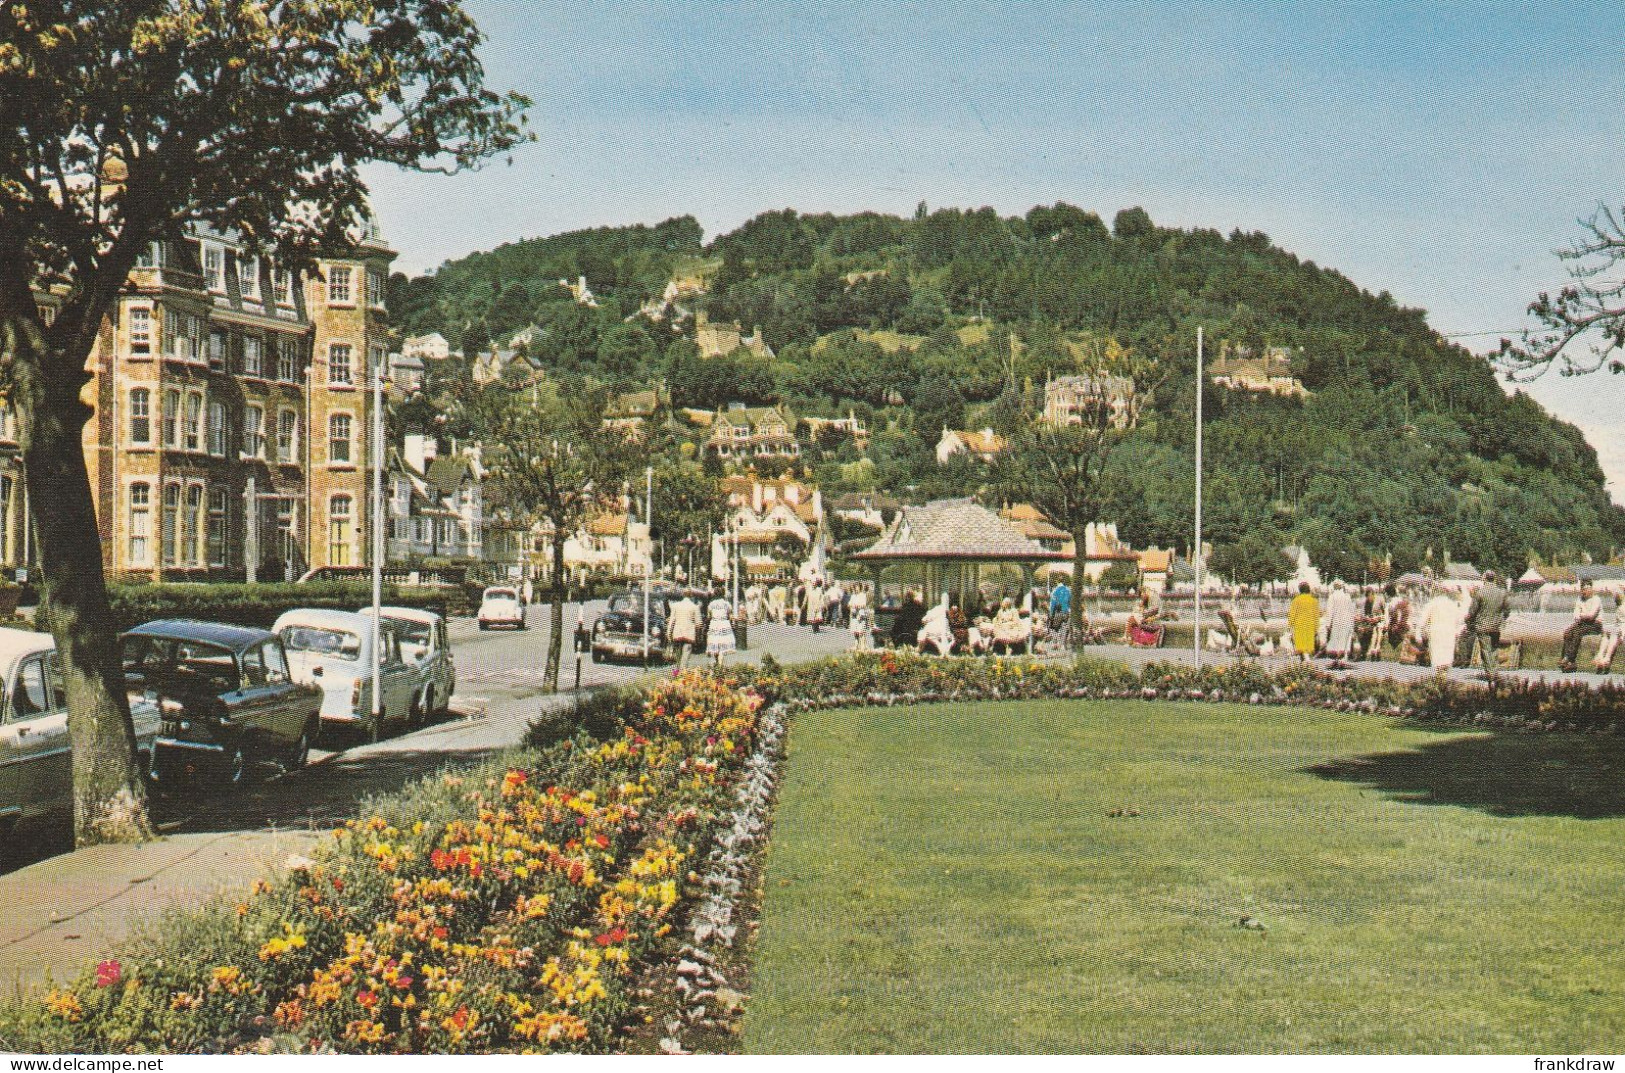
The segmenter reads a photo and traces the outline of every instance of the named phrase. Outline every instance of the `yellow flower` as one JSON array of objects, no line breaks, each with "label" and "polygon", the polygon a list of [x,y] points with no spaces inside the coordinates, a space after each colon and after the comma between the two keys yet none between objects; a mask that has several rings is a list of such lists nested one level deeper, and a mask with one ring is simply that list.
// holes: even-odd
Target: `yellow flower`
[{"label": "yellow flower", "polygon": [[54,990],[47,997],[45,1003],[47,1010],[54,1015],[70,1023],[76,1023],[83,1018],[83,1008],[77,996],[70,991]]}]

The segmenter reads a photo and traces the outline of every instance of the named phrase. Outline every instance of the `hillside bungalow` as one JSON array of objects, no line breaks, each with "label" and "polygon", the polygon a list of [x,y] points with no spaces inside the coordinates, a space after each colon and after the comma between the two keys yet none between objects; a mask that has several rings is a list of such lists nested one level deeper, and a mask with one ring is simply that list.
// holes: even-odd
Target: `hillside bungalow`
[{"label": "hillside bungalow", "polygon": [[739,402],[716,412],[711,422],[711,431],[705,445],[706,450],[723,459],[741,459],[776,457],[797,457],[800,449],[793,432],[796,425],[796,417],[781,407],[749,407]]},{"label": "hillside bungalow", "polygon": [[702,310],[695,317],[695,342],[701,358],[717,358],[731,355],[742,349],[758,358],[771,359],[775,357],[774,351],[766,342],[759,328],[754,328],[751,335],[744,335],[741,326],[736,323],[728,324],[712,323]]},{"label": "hillside bungalow", "polygon": [[832,432],[851,439],[858,451],[866,451],[870,441],[869,432],[864,422],[855,416],[855,412],[850,410],[846,418],[814,417],[802,417],[799,422],[809,440],[816,442],[827,433]]},{"label": "hillside bungalow", "polygon": [[436,332],[425,335],[409,337],[403,343],[401,352],[404,356],[427,360],[446,360],[451,354],[449,343],[441,333]]},{"label": "hillside bungalow", "polygon": [[1047,423],[1058,425],[1083,424],[1090,414],[1103,407],[1109,408],[1111,425],[1124,429],[1134,418],[1138,408],[1132,380],[1121,376],[1070,375],[1053,379],[1046,384],[1043,418]]},{"label": "hillside bungalow", "polygon": [[1221,345],[1220,357],[1210,366],[1209,373],[1215,385],[1232,390],[1301,398],[1310,394],[1292,372],[1290,353],[1285,347],[1267,347],[1262,357],[1253,357],[1249,349],[1225,343]]},{"label": "hillside bungalow", "polygon": [[945,465],[956,455],[967,453],[984,462],[990,462],[1007,447],[1006,441],[989,427],[979,431],[944,429],[936,447],[936,455],[939,465]]}]

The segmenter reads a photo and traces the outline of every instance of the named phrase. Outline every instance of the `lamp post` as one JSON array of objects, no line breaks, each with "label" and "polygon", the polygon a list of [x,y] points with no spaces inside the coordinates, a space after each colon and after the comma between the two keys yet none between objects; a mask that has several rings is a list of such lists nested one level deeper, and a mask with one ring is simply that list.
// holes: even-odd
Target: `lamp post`
[{"label": "lamp post", "polygon": [[1195,460],[1194,542],[1192,560],[1195,579],[1194,606],[1194,659],[1196,667],[1200,670],[1202,663],[1201,619],[1201,602],[1203,578],[1202,515],[1203,449],[1203,328],[1198,325],[1197,334]]},{"label": "lamp post", "polygon": [[648,545],[643,590],[642,641],[642,652],[647,663],[649,651],[649,628],[651,589],[653,566],[653,547],[650,535],[652,528],[652,466],[648,466],[646,471],[645,526]]},{"label": "lamp post", "polygon": [[372,695],[370,736],[377,738],[383,726],[383,699],[381,685],[382,654],[381,649],[382,629],[381,624],[382,573],[386,547],[384,525],[383,472],[384,434],[383,394],[384,372],[382,355],[376,352],[373,356],[372,499],[372,650],[371,680]]}]

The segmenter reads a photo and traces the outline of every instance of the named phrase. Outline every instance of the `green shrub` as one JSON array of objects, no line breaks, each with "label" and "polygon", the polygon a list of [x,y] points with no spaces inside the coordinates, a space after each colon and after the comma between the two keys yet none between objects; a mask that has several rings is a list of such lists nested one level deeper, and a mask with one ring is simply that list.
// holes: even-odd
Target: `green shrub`
[{"label": "green shrub", "polygon": [[[116,629],[124,630],[155,619],[187,618],[269,628],[283,612],[296,608],[353,610],[371,603],[371,586],[365,582],[343,581],[300,584],[279,583],[255,584],[220,583],[131,585],[125,584],[109,586],[109,599]],[[384,604],[421,608],[443,614],[469,614],[467,598],[460,590],[397,587],[385,586]]]}]

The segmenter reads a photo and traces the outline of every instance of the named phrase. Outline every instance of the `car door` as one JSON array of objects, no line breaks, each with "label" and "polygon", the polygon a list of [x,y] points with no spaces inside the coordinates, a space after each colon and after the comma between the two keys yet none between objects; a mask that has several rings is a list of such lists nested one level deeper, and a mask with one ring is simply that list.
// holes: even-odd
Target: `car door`
[{"label": "car door", "polygon": [[7,725],[17,761],[16,778],[18,801],[23,815],[31,816],[71,808],[71,747],[68,734],[66,704],[59,671],[54,668],[54,653],[45,652],[26,657],[20,664],[10,706],[11,722]]},{"label": "car door", "polygon": [[311,705],[305,699],[308,692],[292,681],[284,649],[280,640],[270,638],[260,646],[261,660],[266,670],[266,690],[269,696],[267,707],[269,731],[276,739],[278,747],[285,747],[297,741],[309,718]]},{"label": "car door", "polygon": [[407,719],[417,692],[419,670],[402,656],[399,631],[387,627],[380,631],[382,654],[380,673],[384,695],[386,719]]},{"label": "car door", "polygon": [[6,683],[5,697],[0,699],[0,836],[4,835],[7,823],[19,817],[24,796],[21,791],[22,770],[25,757],[24,747],[17,720],[13,719],[10,700],[15,690],[15,679]]},{"label": "car door", "polygon": [[275,752],[276,688],[270,683],[261,643],[243,650],[239,659],[240,687],[233,699],[227,701],[236,708],[233,718],[243,736],[242,746],[251,757],[264,757]]},{"label": "car door", "polygon": [[455,690],[455,672],[454,657],[445,621],[441,619],[434,623],[432,631],[437,659],[437,675],[436,690],[442,706],[449,701]]}]

